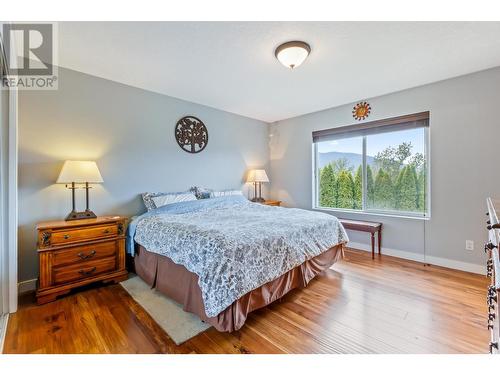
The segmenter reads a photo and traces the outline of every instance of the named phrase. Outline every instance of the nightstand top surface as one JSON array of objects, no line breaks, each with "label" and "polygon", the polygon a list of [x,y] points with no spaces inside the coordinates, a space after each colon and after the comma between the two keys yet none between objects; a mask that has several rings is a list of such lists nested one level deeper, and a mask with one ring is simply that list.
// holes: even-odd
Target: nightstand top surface
[{"label": "nightstand top surface", "polygon": [[263,203],[263,204],[268,205],[280,205],[282,201],[278,200],[265,200]]},{"label": "nightstand top surface", "polygon": [[112,222],[121,221],[128,218],[124,216],[114,215],[110,215],[108,216],[100,216],[96,218],[88,219],[73,220],[69,221],[61,220],[41,222],[36,225],[36,230],[51,228],[68,228],[82,226],[103,224]]}]

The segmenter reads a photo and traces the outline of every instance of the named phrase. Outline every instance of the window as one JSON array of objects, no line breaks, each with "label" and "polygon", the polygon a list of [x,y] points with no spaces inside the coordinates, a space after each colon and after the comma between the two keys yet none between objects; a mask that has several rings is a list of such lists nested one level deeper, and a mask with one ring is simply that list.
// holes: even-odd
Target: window
[{"label": "window", "polygon": [[429,112],[417,114],[313,132],[315,159],[314,173],[315,181],[315,207],[358,211],[406,216],[429,216],[428,139]]}]

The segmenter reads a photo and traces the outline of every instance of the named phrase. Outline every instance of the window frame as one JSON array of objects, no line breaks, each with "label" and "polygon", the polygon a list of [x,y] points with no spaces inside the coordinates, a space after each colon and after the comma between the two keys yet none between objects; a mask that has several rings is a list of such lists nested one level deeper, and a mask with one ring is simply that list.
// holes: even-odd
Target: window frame
[{"label": "window frame", "polygon": [[[355,209],[328,207],[322,207],[319,203],[319,189],[318,148],[318,142],[313,141],[312,148],[313,174],[312,179],[313,183],[312,206],[314,210],[338,212],[378,216],[383,216],[427,220],[431,219],[431,190],[430,135],[430,115],[428,118],[429,123],[427,127],[418,127],[424,130],[424,150],[426,161],[427,174],[426,183],[426,208],[424,213],[420,213],[409,211],[402,211],[366,208],[367,180],[367,172],[366,153],[367,139],[368,135],[362,135],[362,172],[363,176],[362,185],[362,209]],[[352,139],[360,136],[353,134]],[[403,129],[395,129],[394,132],[401,131]],[[379,122],[387,120],[380,120],[373,123]],[[391,121],[391,118],[386,121]],[[343,138],[352,138],[348,137]]]}]

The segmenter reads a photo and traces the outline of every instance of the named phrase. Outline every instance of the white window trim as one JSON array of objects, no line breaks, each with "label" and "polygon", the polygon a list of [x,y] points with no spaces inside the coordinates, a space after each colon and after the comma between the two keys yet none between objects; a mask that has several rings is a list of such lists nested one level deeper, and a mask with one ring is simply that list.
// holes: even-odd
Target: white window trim
[{"label": "white window trim", "polygon": [[313,206],[312,210],[318,211],[345,214],[361,215],[381,217],[386,217],[407,219],[416,220],[423,220],[427,221],[431,219],[430,216],[424,216],[420,215],[418,216],[414,216],[410,214],[395,214],[384,211],[377,212],[357,210],[352,209],[352,210],[347,209],[333,208],[315,207]]},{"label": "white window trim", "polygon": [[313,155],[312,159],[313,163],[312,168],[313,173],[312,178],[313,183],[312,206],[313,210],[329,212],[346,213],[360,215],[367,215],[385,217],[403,218],[406,219],[431,220],[431,181],[430,132],[430,126],[423,128],[425,140],[424,145],[424,150],[427,162],[427,209],[425,215],[402,211],[399,213],[396,211],[392,211],[372,209],[367,209],[365,205],[366,199],[366,136],[362,137],[363,141],[362,146],[363,183],[362,192],[362,205],[363,209],[359,210],[328,207],[319,206],[318,194],[319,184],[319,178],[317,165],[318,157],[317,143],[313,143],[312,151]]}]

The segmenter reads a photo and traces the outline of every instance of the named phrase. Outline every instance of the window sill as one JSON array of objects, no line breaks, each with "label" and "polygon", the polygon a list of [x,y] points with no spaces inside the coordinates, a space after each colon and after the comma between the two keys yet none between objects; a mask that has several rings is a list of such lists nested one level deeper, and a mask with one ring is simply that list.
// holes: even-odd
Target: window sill
[{"label": "window sill", "polygon": [[332,213],[341,213],[359,215],[365,216],[369,216],[386,217],[403,219],[418,220],[429,221],[431,216],[419,216],[403,215],[384,213],[380,213],[361,211],[352,210],[344,209],[330,208],[316,207],[311,208],[316,211],[322,211]]}]

